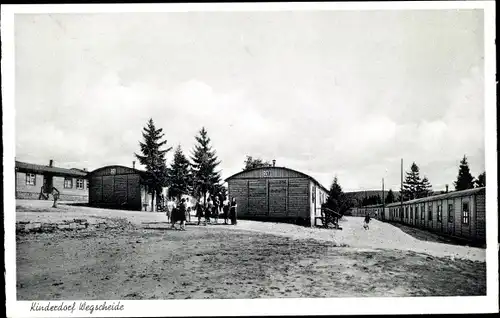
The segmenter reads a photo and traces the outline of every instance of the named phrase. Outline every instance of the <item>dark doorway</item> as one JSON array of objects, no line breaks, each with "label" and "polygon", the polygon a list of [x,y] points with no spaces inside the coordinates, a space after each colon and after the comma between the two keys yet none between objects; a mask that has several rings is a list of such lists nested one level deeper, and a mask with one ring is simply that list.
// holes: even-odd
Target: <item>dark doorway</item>
[{"label": "dark doorway", "polygon": [[52,191],[53,185],[53,176],[51,175],[44,175],[43,184],[43,192],[45,193],[49,193]]}]

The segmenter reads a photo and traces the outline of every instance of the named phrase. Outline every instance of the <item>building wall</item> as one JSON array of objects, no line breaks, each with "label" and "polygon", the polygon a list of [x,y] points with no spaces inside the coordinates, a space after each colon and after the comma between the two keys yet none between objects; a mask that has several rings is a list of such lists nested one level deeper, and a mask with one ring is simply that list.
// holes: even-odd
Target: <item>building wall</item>
[{"label": "building wall", "polygon": [[485,196],[484,194],[476,195],[476,237],[481,240],[485,240],[486,238],[486,213]]},{"label": "building wall", "polygon": [[[403,223],[408,225],[443,234],[462,238],[473,241],[485,241],[485,195],[481,193],[477,194],[465,194],[461,196],[452,198],[436,199],[431,201],[418,203],[404,204],[404,212],[408,206],[410,210],[413,206],[413,218],[411,218],[411,213],[408,213],[408,219],[403,211]],[[468,203],[469,207],[469,223],[463,223],[463,203]],[[438,205],[442,206],[441,220],[438,220]],[[415,214],[415,206],[419,205],[419,216],[417,220]],[[392,221],[399,221],[395,214],[389,214]],[[421,218],[422,208],[422,204],[424,204],[424,219]],[[429,218],[429,206],[432,210],[432,218]],[[453,206],[449,214],[449,207],[451,203]],[[453,217],[449,221],[449,215]]]},{"label": "building wall", "polygon": [[150,196],[145,195],[147,190],[142,186],[139,172],[129,168],[118,166],[112,166],[97,170],[89,174],[90,191],[89,192],[89,202],[91,206],[110,208],[115,208],[131,210],[144,210],[143,204],[147,204],[151,208],[151,201]]},{"label": "building wall", "polygon": [[310,216],[311,226],[313,226],[315,221],[316,216],[317,217],[321,217],[321,210],[322,204],[326,202],[327,196],[327,192],[323,190],[323,188],[319,186],[314,182],[311,180],[309,181],[310,185],[310,194],[311,192],[310,201]]},{"label": "building wall", "polygon": [[238,179],[228,180],[228,191],[230,199],[235,198],[238,205],[238,217],[247,218],[263,219],[267,218],[272,219],[295,219],[300,218],[307,219],[310,217],[308,208],[309,192],[308,190],[309,180],[304,178],[297,179],[279,178],[271,178],[267,179]]},{"label": "building wall", "polygon": [[[60,191],[60,195],[59,200],[64,201],[77,201],[88,202],[89,192],[86,179],[81,177],[84,181],[84,185],[83,189],[76,189],[76,182],[77,178],[71,177],[72,181],[72,188],[64,188],[64,181],[65,177],[57,176],[52,177],[54,187]],[[39,199],[39,197],[44,180],[44,176],[41,174],[35,174],[35,185],[26,185],[26,172],[16,172],[16,199]]]}]

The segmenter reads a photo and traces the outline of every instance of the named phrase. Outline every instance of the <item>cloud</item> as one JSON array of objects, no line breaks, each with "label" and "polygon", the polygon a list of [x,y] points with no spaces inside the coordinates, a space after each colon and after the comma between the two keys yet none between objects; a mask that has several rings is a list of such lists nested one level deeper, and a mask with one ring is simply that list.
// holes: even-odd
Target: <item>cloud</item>
[{"label": "cloud", "polygon": [[[398,188],[400,179],[400,159],[404,158],[405,170],[414,160],[437,188],[454,181],[459,159],[468,154],[472,172],[476,175],[484,170],[484,91],[481,13],[468,11],[448,12],[363,12],[200,14],[56,15],[51,18],[45,15],[16,17],[16,155],[22,160],[44,163],[51,159],[62,165],[81,166],[94,169],[106,164],[131,165],[144,126],[150,117],[162,129],[170,146],[180,145],[188,156],[196,142],[194,138],[202,126],[206,128],[222,164],[224,178],[241,170],[246,155],[251,155],[310,174],[328,187],[336,174],[345,190],[379,188],[384,177],[387,187]],[[284,36],[282,30],[288,28],[295,30]]]}]

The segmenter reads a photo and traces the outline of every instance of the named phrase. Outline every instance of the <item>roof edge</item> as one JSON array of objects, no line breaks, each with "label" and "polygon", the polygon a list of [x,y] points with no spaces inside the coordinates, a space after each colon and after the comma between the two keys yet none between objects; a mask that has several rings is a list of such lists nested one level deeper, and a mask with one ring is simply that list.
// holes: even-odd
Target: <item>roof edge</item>
[{"label": "roof edge", "polygon": [[228,180],[233,178],[241,174],[252,171],[267,169],[274,168],[284,169],[290,171],[297,173],[311,180],[321,187],[326,193],[329,190],[325,187],[313,177],[304,173],[290,168],[277,166],[272,166],[270,167],[259,167],[240,171],[224,179],[225,182],[228,182]]},{"label": "roof edge", "polygon": [[98,171],[103,170],[108,168],[117,167],[124,168],[136,171],[140,173],[148,173],[147,171],[134,168],[121,165],[107,165],[93,170],[88,173],[91,174],[92,174]]}]

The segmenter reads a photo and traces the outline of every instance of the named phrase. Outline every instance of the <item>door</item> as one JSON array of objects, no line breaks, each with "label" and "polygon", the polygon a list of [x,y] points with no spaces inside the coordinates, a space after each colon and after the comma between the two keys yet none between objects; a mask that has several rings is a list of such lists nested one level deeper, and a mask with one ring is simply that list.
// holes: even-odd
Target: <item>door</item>
[{"label": "door", "polygon": [[286,207],[287,185],[287,180],[269,180],[269,215],[273,217],[286,217]]},{"label": "door", "polygon": [[248,214],[254,216],[264,216],[268,215],[268,197],[267,180],[249,180],[248,187]]},{"label": "door", "polygon": [[50,193],[53,187],[53,176],[51,175],[44,175],[43,180],[43,188],[44,193]]}]

